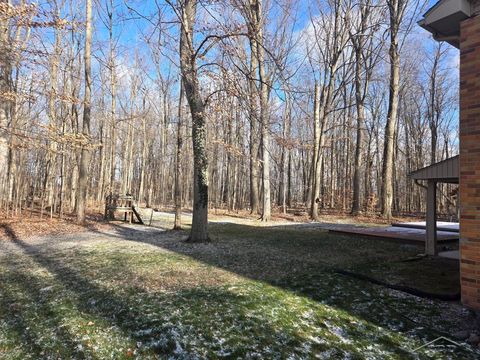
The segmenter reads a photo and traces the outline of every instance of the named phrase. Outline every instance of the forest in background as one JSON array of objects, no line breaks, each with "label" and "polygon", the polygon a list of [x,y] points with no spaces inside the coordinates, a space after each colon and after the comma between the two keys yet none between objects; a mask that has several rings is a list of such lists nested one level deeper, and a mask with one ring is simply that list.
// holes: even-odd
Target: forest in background
[{"label": "forest in background", "polygon": [[[383,215],[419,213],[425,209],[425,190],[408,178],[409,172],[458,154],[458,53],[447,44],[435,42],[415,24],[429,5],[429,1],[401,0],[238,0],[198,1],[47,0],[36,2],[1,0],[0,13],[0,202],[7,214],[18,213],[23,208],[35,208],[56,217],[74,211],[83,222],[86,208],[101,207],[108,193],[130,194],[146,207],[194,209],[194,230],[200,238],[206,238],[206,208],[249,210],[268,222],[272,212],[305,211],[315,220],[325,210]],[[446,216],[456,216],[455,187],[441,184],[438,197],[439,211]]]}]

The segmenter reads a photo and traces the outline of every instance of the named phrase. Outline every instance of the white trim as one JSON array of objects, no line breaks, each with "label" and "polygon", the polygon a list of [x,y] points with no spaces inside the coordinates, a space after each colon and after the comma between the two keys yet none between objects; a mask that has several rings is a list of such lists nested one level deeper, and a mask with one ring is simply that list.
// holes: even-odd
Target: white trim
[{"label": "white trim", "polygon": [[424,18],[418,22],[421,27],[432,33],[435,40],[440,41],[445,41],[458,48],[459,47],[460,29],[460,22],[474,15],[476,10],[479,10],[480,0],[441,0],[424,14]]},{"label": "white trim", "polygon": [[442,0],[429,10],[424,16],[424,22],[428,25],[459,12],[465,14],[465,16],[470,17],[472,14],[472,4],[470,0]]}]

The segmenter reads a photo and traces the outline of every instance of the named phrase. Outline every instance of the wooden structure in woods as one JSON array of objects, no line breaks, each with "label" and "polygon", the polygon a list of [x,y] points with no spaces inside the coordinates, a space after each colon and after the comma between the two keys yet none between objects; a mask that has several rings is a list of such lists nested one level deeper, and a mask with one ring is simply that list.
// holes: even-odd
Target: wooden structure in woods
[{"label": "wooden structure in woods", "polygon": [[128,219],[129,223],[132,223],[135,215],[138,223],[143,224],[144,223],[139,213],[135,207],[133,196],[127,195],[109,194],[106,199],[105,212],[105,220],[115,220],[115,212],[120,212],[124,214],[124,222]]}]

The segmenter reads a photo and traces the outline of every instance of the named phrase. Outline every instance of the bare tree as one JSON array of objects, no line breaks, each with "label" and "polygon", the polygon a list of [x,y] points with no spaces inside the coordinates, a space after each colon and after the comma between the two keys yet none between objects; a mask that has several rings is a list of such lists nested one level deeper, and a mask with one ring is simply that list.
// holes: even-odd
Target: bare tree
[{"label": "bare tree", "polygon": [[182,228],[182,222],[181,218],[182,208],[182,193],[181,180],[182,174],[181,167],[182,155],[183,137],[182,132],[183,120],[182,122],[183,114],[182,104],[183,94],[183,87],[181,84],[180,87],[178,102],[177,130],[177,143],[175,159],[175,177],[174,192],[175,212],[174,229],[178,230]]},{"label": "bare tree", "polygon": [[[0,169],[7,169],[8,153],[8,132],[7,130],[10,105],[9,90],[10,92],[9,80],[11,73],[11,54],[9,34],[9,12],[10,0],[2,0],[0,3],[0,81]],[[4,193],[4,188],[6,180],[6,172],[2,170],[2,175],[0,175],[0,189],[2,189],[2,196]]]},{"label": "bare tree", "polygon": [[347,43],[349,40],[349,35],[346,21],[349,9],[342,7],[342,3],[335,0],[327,2],[327,9],[321,9],[321,15],[311,20],[315,33],[315,47],[308,51],[310,63],[314,72],[319,72],[320,82],[321,86],[318,101],[318,111],[319,127],[318,132],[315,138],[316,146],[313,147],[317,154],[311,157],[315,160],[311,164],[309,196],[310,206],[310,215],[312,219],[318,219],[318,207],[320,202],[321,174],[320,170],[324,155],[324,149],[326,138],[325,133],[327,125],[327,120],[335,106],[334,101],[339,88],[337,81],[339,69],[343,66],[344,57]]},{"label": "bare tree", "polygon": [[441,63],[445,57],[447,50],[444,43],[440,42],[435,48],[433,57],[431,61],[431,67],[429,76],[427,104],[428,102],[427,113],[431,137],[430,155],[430,163],[432,164],[437,161],[437,153],[439,130],[443,120],[442,115],[447,98],[447,94],[446,87],[449,85],[441,71]]},{"label": "bare tree", "polygon": [[265,52],[263,38],[263,28],[265,21],[262,14],[262,4],[261,0],[255,0],[253,4],[256,21],[256,28],[255,35],[258,66],[258,71],[260,86],[259,95],[260,93],[260,113],[261,135],[262,163],[262,182],[263,186],[262,209],[261,221],[269,221],[271,218],[271,209],[270,170],[270,138],[269,101],[269,92],[265,67]]},{"label": "bare tree", "polygon": [[197,70],[196,57],[196,51],[194,45],[194,28],[196,17],[197,0],[184,0],[179,2],[180,10],[181,30],[180,39],[180,64],[182,76],[182,81],[186,97],[189,104],[192,120],[192,141],[194,156],[194,193],[192,227],[189,239],[190,242],[202,242],[208,240],[208,162],[206,150],[206,134],[205,105],[201,93]]},{"label": "bare tree", "polygon": [[390,46],[389,50],[390,68],[390,74],[389,97],[387,119],[385,127],[385,133],[382,174],[381,201],[381,212],[383,217],[391,218],[392,214],[393,192],[393,184],[394,180],[393,175],[394,151],[396,131],[397,126],[400,78],[400,61],[399,32],[409,1],[410,0],[386,0],[390,20],[389,24]]},{"label": "bare tree", "polygon": [[[445,68],[451,61],[445,53],[436,61],[436,47],[425,44],[426,52],[418,55],[416,35],[408,31],[415,18],[416,1],[404,12],[400,27],[397,16],[406,0],[385,0],[321,0],[299,37],[297,3],[290,1],[233,0],[217,3],[180,0],[174,5],[160,2],[143,14],[133,9],[131,4],[106,0],[98,3],[98,15],[90,20],[90,50],[81,30],[85,3],[72,0],[56,0],[38,5],[32,22],[19,17],[28,3],[1,1],[0,44],[0,160],[7,165],[0,193],[2,210],[11,214],[21,212],[27,202],[32,214],[38,209],[41,215],[49,208],[51,216],[73,213],[102,205],[104,192],[127,191],[151,207],[175,207],[176,227],[180,226],[181,208],[190,208],[193,200],[194,221],[191,241],[208,240],[207,208],[238,212],[249,210],[267,220],[273,213],[272,203],[296,213],[310,212],[312,219],[320,219],[320,209],[373,213],[380,207],[384,185],[392,181],[391,210],[415,212],[422,210],[421,193],[404,174],[458,151],[456,120],[458,113],[453,105],[456,78]],[[141,17],[140,38],[125,48],[119,37]],[[394,61],[383,56],[388,34],[391,47]],[[382,170],[392,152],[391,172],[385,177]],[[387,13],[394,28],[381,31]],[[141,58],[143,53],[151,53],[151,62]],[[23,41],[27,32],[32,31],[31,41]],[[397,91],[390,80],[398,79]],[[394,76],[385,77],[385,68]],[[82,86],[85,71],[85,93]],[[440,207],[450,202],[441,200]]]},{"label": "bare tree", "polygon": [[320,156],[321,153],[320,148],[323,144],[324,121],[321,125],[320,114],[320,85],[315,81],[314,94],[314,108],[313,112],[314,128],[314,142],[312,164],[312,196],[310,209],[312,219],[318,221],[318,211],[320,192],[321,161]]},{"label": "bare tree", "polygon": [[[251,20],[248,23],[250,28],[249,33],[250,34],[249,39],[251,51],[250,62],[249,97],[249,111],[250,133],[250,201],[251,213],[256,215],[259,211],[259,192],[258,179],[259,175],[258,158],[259,153],[258,138],[258,111],[257,103],[258,95],[256,81],[258,68],[257,51],[257,43],[254,36],[255,32],[254,25]],[[253,21],[254,14],[250,11],[250,16]]]},{"label": "bare tree", "polygon": [[381,18],[378,11],[374,10],[378,8],[378,4],[373,0],[362,0],[358,2],[358,19],[353,20],[354,25],[351,31],[351,39],[353,46],[355,57],[355,96],[357,117],[355,155],[354,164],[352,208],[351,212],[354,216],[362,211],[362,189],[361,184],[363,176],[362,171],[364,168],[363,159],[365,131],[365,100],[373,70],[380,58],[380,52],[383,41],[374,39],[374,35],[378,30]]},{"label": "bare tree", "polygon": [[87,195],[88,169],[91,155],[90,152],[90,133],[91,111],[91,94],[92,90],[91,67],[91,63],[92,21],[92,0],[86,0],[86,18],[85,37],[84,60],[84,73],[85,79],[84,102],[82,133],[84,143],[81,150],[81,154],[79,166],[79,170],[76,213],[78,223],[85,223],[85,215]]}]

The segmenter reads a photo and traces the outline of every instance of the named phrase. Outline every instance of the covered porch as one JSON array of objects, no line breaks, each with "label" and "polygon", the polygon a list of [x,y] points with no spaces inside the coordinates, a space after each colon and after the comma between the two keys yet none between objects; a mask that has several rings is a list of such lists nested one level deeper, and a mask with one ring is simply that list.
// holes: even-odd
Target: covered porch
[{"label": "covered porch", "polygon": [[460,185],[459,193],[461,202],[460,211],[460,258],[462,302],[469,307],[480,310],[480,217],[479,213],[480,205],[480,79],[480,0],[439,0],[432,8],[427,11],[419,24],[432,34],[434,38],[440,41],[446,41],[460,50],[460,112],[459,129],[460,157],[459,161]]},{"label": "covered porch", "polygon": [[409,177],[413,179],[419,186],[426,187],[420,181],[428,183],[426,186],[427,196],[426,217],[425,254],[434,256],[438,255],[438,242],[437,201],[437,183],[444,183],[459,184],[459,157],[456,156],[415,171],[409,174]]}]

